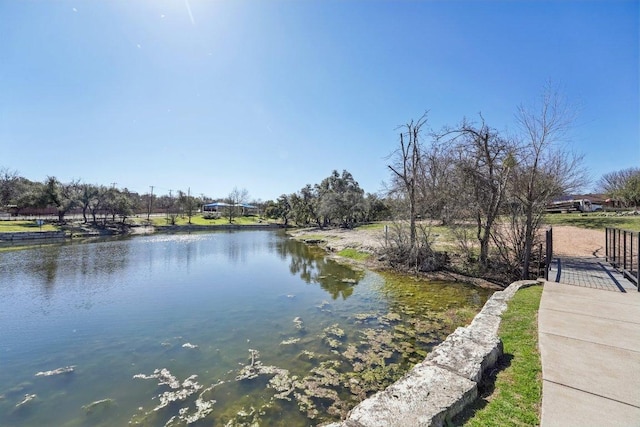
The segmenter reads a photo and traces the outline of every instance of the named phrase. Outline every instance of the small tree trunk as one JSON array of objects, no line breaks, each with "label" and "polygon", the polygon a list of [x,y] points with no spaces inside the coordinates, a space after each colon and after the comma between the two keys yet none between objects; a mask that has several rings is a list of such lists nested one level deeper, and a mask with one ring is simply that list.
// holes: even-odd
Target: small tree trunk
[{"label": "small tree trunk", "polygon": [[525,243],[524,247],[523,256],[522,279],[525,280],[529,279],[529,272],[530,264],[533,242],[533,222],[531,209],[528,209],[526,214],[525,235]]},{"label": "small tree trunk", "polygon": [[489,242],[489,237],[488,239],[489,234],[485,232],[485,233],[480,241],[480,252],[479,261],[483,269],[485,270],[488,268],[488,264]]},{"label": "small tree trunk", "polygon": [[410,248],[412,251],[415,246],[416,238],[416,226],[415,215],[416,217],[415,208],[415,202],[413,199],[413,195],[410,201]]}]

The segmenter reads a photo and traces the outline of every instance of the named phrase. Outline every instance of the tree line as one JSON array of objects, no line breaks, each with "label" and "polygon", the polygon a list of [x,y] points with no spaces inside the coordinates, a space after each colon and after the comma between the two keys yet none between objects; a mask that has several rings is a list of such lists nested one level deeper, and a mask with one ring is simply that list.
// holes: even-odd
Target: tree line
[{"label": "tree line", "polygon": [[[384,256],[393,267],[429,270],[441,268],[449,255],[433,251],[430,227],[434,222],[449,226],[468,265],[475,275],[497,270],[512,278],[528,278],[536,255],[543,216],[550,201],[584,187],[588,179],[582,156],[566,149],[567,135],[574,118],[573,111],[559,93],[549,86],[535,105],[519,105],[515,113],[517,128],[513,132],[500,131],[488,124],[480,113],[474,122],[465,118],[455,125],[448,125],[435,130],[429,126],[428,113],[399,127],[398,140],[388,159],[389,181],[385,190],[379,194],[365,193],[349,171],[334,171],[319,183],[306,185],[296,192],[282,195],[272,202],[252,201],[266,217],[280,219],[284,225],[328,227],[337,226],[350,228],[365,222],[394,219],[387,237]],[[54,211],[61,223],[69,212],[82,212],[84,222],[118,218],[123,224],[130,215],[164,211],[173,224],[179,215],[192,217],[200,206],[212,200],[192,196],[189,191],[166,195],[140,194],[111,186],[88,184],[77,180],[65,184],[50,176],[43,182],[33,182],[6,168],[0,168],[0,208],[10,206],[18,213],[39,213],[46,209]],[[640,167],[606,173],[598,182],[598,190],[628,206],[640,205]],[[223,201],[233,207],[247,203],[249,196],[247,190],[235,188]],[[226,209],[230,223],[238,212],[234,209]]]},{"label": "tree line", "polygon": [[[555,199],[583,188],[588,183],[588,174],[582,163],[583,156],[567,149],[567,135],[574,118],[573,111],[559,93],[549,86],[534,105],[520,105],[515,112],[517,128],[514,132],[499,131],[487,123],[481,113],[476,121],[464,119],[458,124],[435,130],[428,128],[428,113],[401,126],[397,146],[389,157],[388,169],[391,174],[388,194],[395,195],[395,218],[406,221],[407,227],[397,226],[386,249],[390,263],[418,270],[430,270],[440,268],[447,258],[432,251],[429,227],[418,219],[436,220],[454,230],[460,251],[466,256],[475,274],[499,272],[511,278],[528,279],[540,240],[540,229],[547,206]],[[634,168],[605,175],[600,182],[600,189],[613,196],[637,205],[640,169]]]},{"label": "tree line", "polygon": [[0,209],[9,210],[18,215],[34,215],[56,213],[59,222],[64,222],[67,214],[81,212],[84,222],[94,222],[118,221],[125,223],[127,218],[137,214],[160,212],[166,213],[172,222],[179,215],[192,216],[200,206],[201,200],[179,189],[175,195],[165,195],[141,194],[130,191],[126,188],[120,189],[113,185],[109,186],[85,183],[80,180],[73,180],[69,182],[62,182],[54,176],[47,177],[43,182],[33,181],[23,177],[16,171],[3,167],[0,171]]},{"label": "tree line", "polygon": [[[148,214],[159,212],[166,213],[169,222],[175,223],[177,216],[192,217],[203,205],[214,200],[204,196],[196,197],[187,192],[180,190],[173,194],[166,195],[142,194],[112,186],[85,183],[80,180],[62,182],[54,176],[47,177],[43,182],[32,181],[19,175],[17,171],[2,167],[0,171],[0,209],[11,210],[14,214],[23,215],[56,214],[59,222],[63,222],[69,213],[82,213],[84,222],[119,221],[123,223],[133,215]],[[352,227],[359,223],[389,218],[388,209],[384,201],[374,194],[366,194],[349,172],[345,170],[340,174],[336,171],[316,185],[308,184],[296,193],[282,195],[275,201],[250,201],[248,190],[235,188],[225,197],[217,199],[228,205],[223,214],[232,222],[234,217],[240,214],[237,206],[249,203],[255,206],[265,217],[279,219],[285,224],[308,225],[312,224],[322,227],[337,226]]]},{"label": "tree line", "polygon": [[633,206],[636,210],[640,205],[640,167],[632,167],[616,171],[610,172],[603,175],[598,181],[597,186],[601,191],[620,203],[622,205],[628,207]]},{"label": "tree line", "polygon": [[289,194],[283,194],[274,201],[267,202],[265,209],[265,216],[281,219],[284,225],[288,226],[291,222],[301,226],[313,225],[321,228],[335,226],[351,228],[360,223],[388,219],[390,215],[390,210],[385,200],[374,194],[364,192],[350,172],[343,170],[341,174],[334,170],[331,175],[314,185],[308,184],[296,192]]}]

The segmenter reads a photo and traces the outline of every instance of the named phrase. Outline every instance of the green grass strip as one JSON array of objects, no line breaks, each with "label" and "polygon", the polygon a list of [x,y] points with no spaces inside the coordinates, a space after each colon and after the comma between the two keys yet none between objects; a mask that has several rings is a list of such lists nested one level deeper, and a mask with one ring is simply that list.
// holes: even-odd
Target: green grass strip
[{"label": "green grass strip", "polygon": [[634,231],[640,231],[640,215],[617,215],[613,213],[608,213],[597,212],[585,214],[576,213],[562,214],[546,214],[543,221],[547,225],[568,225],[582,228],[603,230],[607,227],[619,228]]},{"label": "green grass strip", "polygon": [[358,231],[359,230],[384,230],[385,223],[381,222],[373,222],[375,223],[371,223],[357,226]]},{"label": "green grass strip", "polygon": [[[191,219],[191,224],[201,226],[209,226],[230,225],[228,217],[224,217],[213,219],[204,218],[199,214],[193,216]],[[261,219],[255,216],[239,216],[233,218],[233,222],[230,224],[237,225],[250,225],[267,224],[271,222],[266,220]],[[151,221],[154,226],[161,227],[171,225],[170,222],[169,217],[156,217],[151,217]],[[188,216],[179,216],[175,218],[175,225],[188,225]]]},{"label": "green grass strip", "polygon": [[346,248],[338,252],[338,255],[348,258],[361,261],[365,260],[371,256],[371,254],[364,252],[359,251],[353,248]]},{"label": "green grass strip", "polygon": [[542,293],[542,286],[533,286],[519,290],[509,304],[508,309],[504,314],[499,333],[504,345],[504,355],[497,366],[498,372],[494,377],[490,377],[486,383],[480,385],[480,397],[465,417],[472,416],[462,421],[464,426],[535,426],[540,424],[539,414],[542,392],[542,379],[540,355],[537,346],[538,340],[537,313]]},{"label": "green grass strip", "polygon": [[0,223],[0,232],[26,232],[49,231],[57,231],[59,228],[51,224],[44,224],[41,226],[38,225],[35,220],[21,220],[17,221],[11,220],[2,220]]}]

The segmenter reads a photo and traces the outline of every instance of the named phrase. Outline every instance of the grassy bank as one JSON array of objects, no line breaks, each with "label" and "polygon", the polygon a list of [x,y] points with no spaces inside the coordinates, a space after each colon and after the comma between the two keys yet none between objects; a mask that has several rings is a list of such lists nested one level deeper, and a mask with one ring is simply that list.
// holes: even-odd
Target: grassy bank
[{"label": "grassy bank", "polygon": [[538,426],[542,392],[542,378],[540,357],[537,346],[538,339],[537,320],[537,313],[542,292],[542,286],[534,286],[519,290],[509,304],[508,309],[504,314],[499,333],[504,345],[504,354],[497,367],[498,372],[479,387],[481,396],[471,408],[460,416],[458,420],[454,420],[454,424],[477,427],[492,426]]},{"label": "grassy bank", "polygon": [[21,220],[17,221],[9,220],[7,221],[0,221],[0,233],[9,232],[27,232],[50,231],[57,231],[60,229],[52,224],[46,223],[41,226],[38,225],[35,220]]},{"label": "grassy bank", "polygon": [[640,231],[640,215],[617,215],[610,213],[601,213],[597,212],[595,213],[581,214],[577,213],[559,214],[549,214],[545,215],[544,220],[545,224],[552,225],[564,225],[573,226],[590,229],[603,229],[607,227],[612,227],[635,231]]},{"label": "grassy bank", "polygon": [[[228,217],[224,217],[213,219],[209,219],[205,218],[201,215],[196,215],[191,218],[191,225],[204,226],[209,226],[230,225]],[[258,218],[257,216],[241,216],[234,218],[231,224],[236,225],[247,225],[266,224],[271,222],[267,220]],[[167,217],[152,217],[151,220],[152,225],[159,227],[172,225]],[[186,217],[176,217],[174,225],[182,226],[183,225],[189,225],[189,219]],[[142,223],[146,222],[146,219],[137,221],[138,223]]]},{"label": "grassy bank", "polygon": [[346,248],[338,252],[338,255],[347,258],[352,259],[358,261],[363,261],[367,259],[371,256],[371,254],[364,252],[359,251],[353,248]]},{"label": "grassy bank", "polygon": [[[40,226],[33,220],[0,220],[0,232],[23,232],[46,231],[57,231],[61,227],[54,223],[47,222]],[[191,225],[204,226],[212,226],[229,225],[229,218],[207,219],[199,215],[191,217]],[[268,224],[274,222],[270,220],[261,219],[256,216],[251,216],[247,217],[237,217],[233,219],[232,225],[247,225]],[[171,225],[166,217],[162,216],[153,216],[150,221],[152,225],[159,227]],[[147,223],[146,217],[132,217],[127,219],[127,224],[132,225],[143,225]],[[187,217],[177,217],[174,225],[182,226],[189,225],[189,221]],[[82,224],[79,222],[69,222],[69,224]]]}]

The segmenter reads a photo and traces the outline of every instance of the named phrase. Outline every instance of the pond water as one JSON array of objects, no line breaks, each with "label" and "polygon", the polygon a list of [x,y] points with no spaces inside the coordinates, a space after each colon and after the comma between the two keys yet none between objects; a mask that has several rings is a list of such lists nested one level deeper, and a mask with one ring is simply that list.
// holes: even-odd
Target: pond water
[{"label": "pond water", "polygon": [[55,426],[172,425],[312,425],[341,418],[359,400],[392,382],[483,306],[490,292],[463,284],[423,282],[384,276],[368,271],[357,271],[329,260],[322,251],[287,238],[283,233],[270,231],[245,231],[198,234],[157,235],[95,242],[71,243],[0,253],[0,426]]}]

